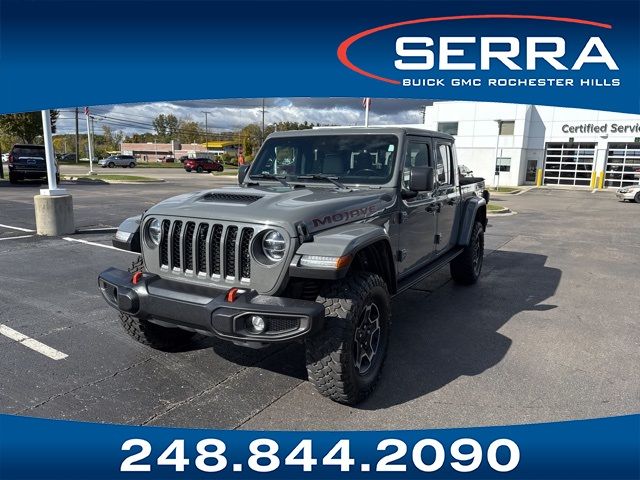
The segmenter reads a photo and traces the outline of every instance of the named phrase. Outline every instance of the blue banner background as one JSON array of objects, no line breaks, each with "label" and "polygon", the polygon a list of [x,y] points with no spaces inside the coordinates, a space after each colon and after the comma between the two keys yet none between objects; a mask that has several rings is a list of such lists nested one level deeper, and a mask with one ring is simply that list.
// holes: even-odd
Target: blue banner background
[{"label": "blue banner background", "polygon": [[[570,106],[636,113],[640,111],[639,34],[640,3],[636,1],[474,2],[414,2],[410,1],[376,2],[347,1],[235,2],[116,0],[76,1],[2,0],[0,10],[0,113],[69,106],[148,101],[238,97],[353,96],[480,100]],[[589,36],[600,36],[621,69],[611,73],[601,65],[586,65],[579,74],[589,78],[618,77],[623,81],[620,88],[425,88],[407,88],[364,77],[346,68],[337,58],[337,48],[344,39],[364,30],[393,22],[428,17],[492,13],[542,15],[569,17],[612,24],[612,30],[583,25],[527,20],[472,20],[431,23],[382,32],[354,44],[348,54],[357,65],[377,73],[401,76],[394,70],[395,38],[403,34],[435,36],[518,36],[524,51],[524,36],[564,36],[567,44],[566,62],[570,67]],[[544,77],[552,73],[565,77],[576,77],[576,71],[556,72],[542,66],[535,72],[510,72],[498,65],[490,71],[475,71],[474,76]],[[475,45],[466,58],[477,61],[479,47]],[[428,72],[433,76],[443,76],[443,72]]]},{"label": "blue banner background", "polygon": [[[227,478],[371,478],[457,478],[462,476],[466,478],[573,479],[637,479],[640,475],[640,415],[543,424],[437,430],[353,432],[281,432],[225,431],[109,425],[0,415],[0,476],[3,480],[24,479],[49,479],[168,478],[201,478],[208,476]],[[521,457],[519,465],[510,473],[497,473],[490,469],[485,458],[478,470],[462,474],[453,470],[449,465],[452,460],[448,453],[444,467],[434,473],[424,474],[410,465],[411,446],[424,437],[441,441],[447,453],[452,442],[460,438],[473,438],[481,444],[485,453],[489,444],[499,438],[510,438],[519,446]],[[216,474],[199,472],[194,468],[195,444],[203,438],[217,438],[226,442],[229,464],[224,471]],[[279,443],[280,469],[271,473],[257,473],[247,469],[248,443],[257,438],[271,438]],[[384,438],[398,438],[408,443],[409,452],[401,462],[409,464],[406,473],[373,473],[376,463],[385,453],[376,451],[377,443]],[[152,463],[152,472],[120,473],[119,468],[123,459],[135,452],[121,452],[122,443],[131,437],[148,440],[155,447],[146,462]],[[173,467],[153,465],[154,461],[174,439],[185,439],[187,456],[191,461],[185,472],[175,472]],[[313,453],[319,462],[312,472],[302,472],[301,466],[284,466],[283,458],[304,438],[313,439]],[[339,466],[321,466],[320,459],[341,439],[349,439],[351,443],[351,457],[358,460],[350,472],[340,472]],[[244,463],[243,473],[232,473],[232,463]],[[359,464],[370,463],[372,470],[369,474],[360,472]]]}]

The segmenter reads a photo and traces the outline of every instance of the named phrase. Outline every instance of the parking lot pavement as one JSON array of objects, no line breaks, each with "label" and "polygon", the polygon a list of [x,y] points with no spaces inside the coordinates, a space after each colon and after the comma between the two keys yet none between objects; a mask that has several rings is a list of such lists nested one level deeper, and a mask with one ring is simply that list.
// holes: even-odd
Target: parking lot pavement
[{"label": "parking lot pavement", "polygon": [[[56,361],[14,339],[0,334],[0,412],[34,416],[132,424],[262,429],[378,429],[525,423],[615,415],[639,412],[640,359],[639,308],[634,280],[639,270],[640,205],[618,203],[609,195],[584,192],[535,190],[522,196],[495,198],[519,213],[509,217],[492,217],[486,238],[487,250],[483,275],[477,286],[462,287],[452,284],[446,269],[393,300],[393,335],[384,374],[375,395],[356,408],[341,406],[319,396],[306,380],[303,350],[299,344],[256,351],[241,349],[211,338],[201,338],[185,351],[165,354],[135,343],[121,330],[114,311],[105,305],[96,288],[96,274],[110,265],[125,267],[135,258],[134,254],[102,247],[109,246],[109,234],[75,235],[83,243],[56,238],[6,238],[29,233],[0,226],[0,324],[68,356]],[[71,187],[78,215],[86,224],[117,224],[119,219],[139,212],[141,206],[190,186],[164,184],[151,186]],[[0,187],[0,224],[30,227],[15,212],[26,213],[29,195]]]},{"label": "parking lot pavement", "polygon": [[[191,175],[179,169],[179,176],[164,183],[138,184],[100,184],[92,185],[63,181],[61,187],[66,189],[73,196],[75,224],[77,228],[108,226],[117,227],[125,218],[139,214],[159,201],[174,195],[201,189],[214,188],[223,185],[234,185],[238,178],[231,176]],[[8,181],[0,181],[0,225],[4,224],[26,228],[35,229],[33,198],[43,186],[38,182],[26,182],[11,186]]]},{"label": "parking lot pavement", "polygon": [[[209,175],[205,173],[198,174],[197,172],[187,172],[182,168],[160,167],[155,168],[151,167],[140,167],[132,169],[119,167],[111,169],[98,166],[94,163],[93,168],[94,172],[98,174],[143,176],[155,179],[162,179],[172,181],[203,181],[203,179],[210,179],[211,177],[232,182],[236,182],[236,176],[230,175]],[[79,165],[64,165],[60,166],[62,175],[71,176],[76,176],[87,175],[89,168],[87,162]],[[228,167],[226,171],[231,171]]]}]

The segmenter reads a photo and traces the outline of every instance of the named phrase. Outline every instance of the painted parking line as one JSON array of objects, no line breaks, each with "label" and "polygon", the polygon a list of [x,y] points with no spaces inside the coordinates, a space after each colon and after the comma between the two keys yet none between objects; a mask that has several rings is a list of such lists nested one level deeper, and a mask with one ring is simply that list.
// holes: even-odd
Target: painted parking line
[{"label": "painted parking line", "polygon": [[23,236],[19,236],[0,238],[0,241],[12,240],[19,239],[30,238],[36,236],[34,235],[21,235]]},{"label": "painted parking line", "polygon": [[71,242],[75,242],[93,246],[95,246],[127,253],[132,253],[138,255],[138,253],[125,250],[110,245],[106,245],[98,243],[85,240],[68,237],[63,237],[63,240]]},{"label": "painted parking line", "polygon": [[1,334],[35,351],[54,360],[61,360],[67,358],[68,355],[23,334],[3,324],[0,324],[0,334]]},{"label": "painted parking line", "polygon": [[32,233],[36,230],[19,227],[2,224],[0,224],[1,229],[2,228],[6,228],[15,230],[19,231]]}]

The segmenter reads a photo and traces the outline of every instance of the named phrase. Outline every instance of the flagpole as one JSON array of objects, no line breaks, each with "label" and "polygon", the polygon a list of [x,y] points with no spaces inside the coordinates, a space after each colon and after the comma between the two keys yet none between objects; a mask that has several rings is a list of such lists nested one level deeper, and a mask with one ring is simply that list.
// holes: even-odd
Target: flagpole
[{"label": "flagpole", "polygon": [[369,123],[369,114],[370,104],[371,102],[369,98],[366,98],[365,101],[365,127],[368,127]]},{"label": "flagpole", "polygon": [[90,168],[89,173],[91,176],[93,173],[92,163],[93,159],[93,150],[91,134],[90,125],[90,118],[89,111],[87,107],[85,107],[85,112],[87,128],[88,141],[89,157]]}]

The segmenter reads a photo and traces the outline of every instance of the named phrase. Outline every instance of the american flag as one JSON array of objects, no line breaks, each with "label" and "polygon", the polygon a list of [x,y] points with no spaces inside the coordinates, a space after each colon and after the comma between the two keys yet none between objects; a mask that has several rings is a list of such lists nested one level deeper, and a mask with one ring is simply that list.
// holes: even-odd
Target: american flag
[{"label": "american flag", "polygon": [[363,108],[365,108],[366,109],[371,107],[371,98],[369,97],[365,97],[364,99],[363,97],[362,104]]},{"label": "american flag", "polygon": [[87,117],[90,114],[89,107],[84,107],[84,113]]}]

